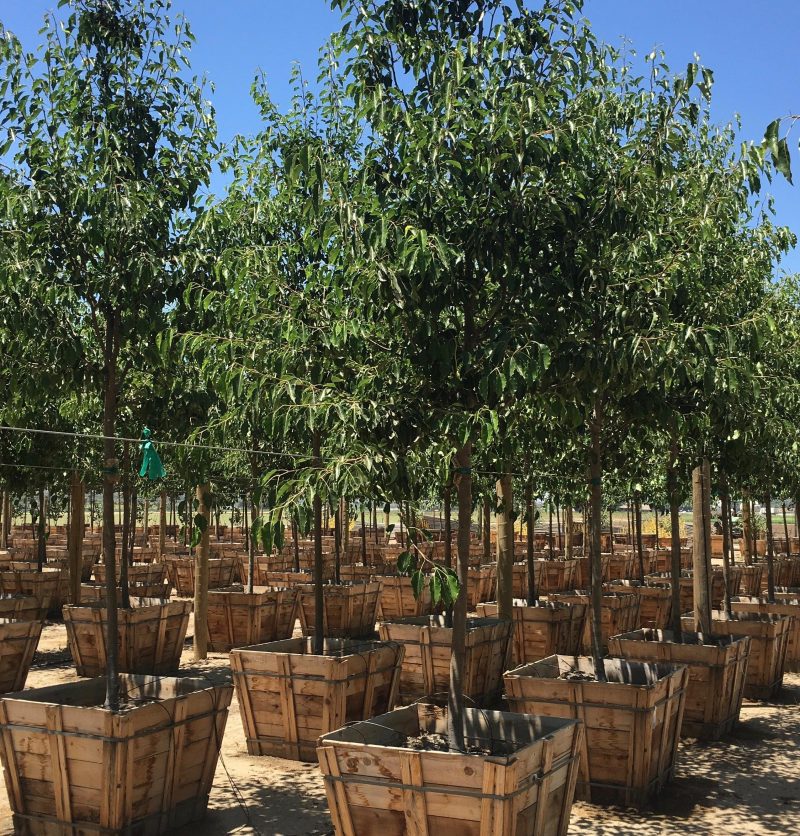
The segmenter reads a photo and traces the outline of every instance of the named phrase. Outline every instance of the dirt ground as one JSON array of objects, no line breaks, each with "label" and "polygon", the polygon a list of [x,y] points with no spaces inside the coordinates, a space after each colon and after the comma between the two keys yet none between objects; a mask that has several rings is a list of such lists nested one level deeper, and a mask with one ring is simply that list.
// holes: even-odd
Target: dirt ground
[{"label": "dirt ground", "polygon": [[[745,703],[737,731],[723,741],[710,744],[682,743],[676,779],[650,810],[641,813],[580,803],[574,806],[569,835],[592,834],[599,836],[665,836],[669,834],[724,834],[730,836],[765,834],[800,834],[800,675],[787,675],[782,699],[775,704]],[[234,695],[206,820],[176,832],[174,836],[220,836],[225,833],[261,836],[308,836],[332,833],[322,782],[316,765],[247,755],[238,704]],[[64,625],[47,625],[26,686],[32,687],[77,680],[68,652]],[[199,673],[219,682],[230,678],[227,654],[214,654],[200,667],[191,660],[191,647],[188,640],[181,665],[185,674]],[[0,836],[13,834],[5,789],[0,790]]]}]

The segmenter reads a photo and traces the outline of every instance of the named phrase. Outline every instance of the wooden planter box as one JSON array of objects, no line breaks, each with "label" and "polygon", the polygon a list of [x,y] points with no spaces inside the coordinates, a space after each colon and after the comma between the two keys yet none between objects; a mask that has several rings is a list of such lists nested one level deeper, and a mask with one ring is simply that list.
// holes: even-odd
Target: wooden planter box
[{"label": "wooden planter box", "polygon": [[[639,627],[639,598],[631,592],[604,593],[601,611],[601,627],[603,646],[603,652],[606,652],[607,643],[610,636],[631,631]],[[582,641],[583,652],[588,654],[592,653],[592,619],[591,596],[587,594],[576,592],[558,594],[550,596],[551,600],[572,604],[579,604],[585,606],[587,610]]]},{"label": "wooden planter box", "polygon": [[143,836],[172,833],[177,827],[202,818],[206,810],[232,694],[231,685],[210,686],[206,680],[141,677],[122,674],[120,684],[132,707],[116,714],[104,708],[105,678],[29,690],[0,699],[0,753],[16,833],[28,836],[65,836],[69,834],[135,834]]},{"label": "wooden planter box", "polygon": [[[745,697],[752,700],[769,700],[777,696],[782,687],[786,654],[791,626],[791,619],[772,615],[759,615],[740,613],[729,616],[723,611],[713,610],[712,615],[713,622],[712,628],[715,635],[749,636],[751,640],[750,655],[744,692]],[[691,631],[694,625],[692,618],[683,618],[682,623],[684,630]]]},{"label": "wooden planter box", "polygon": [[673,633],[669,631],[643,629],[611,638],[609,642],[610,655],[638,661],[687,665],[689,672],[681,736],[715,741],[729,732],[738,721],[745,686],[750,649],[750,637],[716,636],[704,636],[699,633],[682,633],[682,643],[675,642]]},{"label": "wooden planter box", "polygon": [[[291,572],[294,568],[294,556],[273,555],[257,554],[254,559],[254,586],[268,586],[267,573],[272,572]],[[249,554],[237,551],[235,558],[241,583],[246,586],[249,578]],[[232,556],[223,552],[221,557],[230,558]]]},{"label": "wooden planter box", "polygon": [[[138,586],[145,586],[153,588],[162,587],[167,579],[167,566],[163,563],[136,563],[128,566],[128,579],[129,587]],[[104,564],[96,564],[94,568],[95,582],[102,585],[106,582],[106,568]],[[120,582],[121,568],[118,564],[116,570],[117,582]]]},{"label": "wooden planter box", "polygon": [[326,639],[325,655],[313,655],[311,638],[293,638],[231,650],[230,659],[248,750],[251,755],[267,755],[311,762],[316,760],[315,749],[319,736],[357,720],[367,720],[388,710],[395,701],[403,652],[403,647],[395,643],[373,642],[355,642],[339,639]]},{"label": "wooden planter box", "polygon": [[[693,611],[694,606],[693,589],[693,572],[689,570],[682,570],[679,582],[681,614]],[[715,569],[712,574],[711,593],[712,607],[717,608],[721,606],[724,598],[724,579],[721,569]],[[672,579],[670,571],[663,573],[657,573],[646,576],[645,580],[648,585],[660,586],[667,585],[671,587]],[[741,582],[741,575],[738,580]]]},{"label": "wooden planter box", "polygon": [[609,558],[603,569],[603,581],[607,583],[616,580],[632,579],[638,575],[638,558],[632,553],[627,553],[604,556]]},{"label": "wooden planter box", "polygon": [[[381,581],[374,582],[334,585],[325,585],[323,589],[324,595],[323,624],[325,636],[335,638],[354,638],[370,636],[374,634],[377,617],[377,607],[381,592]],[[316,610],[314,584],[304,584],[297,587],[299,591],[298,613],[304,637],[314,635]]]},{"label": "wooden planter box", "polygon": [[57,614],[61,612],[60,594],[61,582],[61,569],[44,569],[40,572],[26,569],[12,569],[7,571],[0,572],[0,593],[6,595],[12,595],[33,596],[39,600],[42,608],[49,614],[56,612],[56,604],[58,605]]},{"label": "wooden planter box", "polygon": [[[518,562],[513,564],[512,573],[512,594],[515,599],[527,599],[528,593],[528,571],[527,562]],[[536,595],[540,594],[544,573],[544,561],[538,560],[534,560],[534,583]]]},{"label": "wooden planter box", "polygon": [[417,751],[406,747],[406,740],[422,733],[446,734],[446,710],[429,705],[413,705],[381,716],[373,723],[356,724],[321,737],[317,751],[336,836],[434,836],[525,836],[566,836],[584,736],[581,724],[553,718],[531,717],[491,711],[465,710],[466,744],[491,749],[489,756],[437,751]]},{"label": "wooden planter box", "polygon": [[[170,599],[171,585],[167,579],[160,583],[146,584],[129,584],[129,597],[140,599],[151,599],[164,602]],[[80,585],[80,603],[106,602],[106,586],[98,583]],[[122,588],[117,586],[117,602],[119,606],[122,599]]]},{"label": "wooden planter box", "polygon": [[671,779],[674,769],[689,671],[686,667],[611,659],[603,660],[608,682],[561,678],[564,674],[573,673],[594,676],[594,661],[588,657],[552,656],[544,660],[516,668],[503,676],[510,709],[520,713],[582,720],[586,733],[575,797],[598,803],[612,802],[632,806],[643,806]]},{"label": "wooden planter box", "polygon": [[[588,610],[586,605],[539,601],[533,607],[518,599],[512,611],[514,628],[512,638],[511,664],[518,665],[539,660],[555,654],[575,655],[579,653]],[[498,605],[494,603],[478,605],[478,614],[482,617],[497,618]]]},{"label": "wooden planter box", "polygon": [[40,638],[44,611],[38,598],[31,596],[0,597],[0,693],[22,690]]},{"label": "wooden planter box", "polygon": [[234,648],[291,638],[294,629],[298,592],[296,588],[276,589],[256,586],[252,594],[244,591],[239,587],[209,591],[208,598],[208,649],[214,652],[227,652]]},{"label": "wooden planter box", "polygon": [[[789,558],[776,558],[773,559],[773,573],[775,586],[789,587],[792,586],[792,580],[794,572],[794,562]],[[764,594],[768,591],[768,565],[765,559],[762,563],[758,564],[762,566],[761,589],[761,593]]]},{"label": "wooden planter box", "polygon": [[554,560],[542,560],[543,565],[541,586],[538,592],[544,595],[570,590],[576,586],[574,582],[576,566],[576,560]]},{"label": "wooden planter box", "polygon": [[604,590],[612,592],[629,592],[635,594],[639,599],[639,626],[646,628],[667,629],[671,613],[671,590],[668,585],[646,586],[635,580],[622,580],[613,582],[604,586]]},{"label": "wooden planter box", "polygon": [[312,573],[303,571],[299,572],[290,571],[286,572],[280,571],[265,572],[266,586],[277,587],[292,587],[309,584],[313,583],[313,577]]},{"label": "wooden planter box", "polygon": [[759,596],[762,588],[762,577],[766,570],[766,568],[763,563],[753,563],[752,565],[739,567],[742,573],[741,594],[747,596]]},{"label": "wooden planter box", "polygon": [[[191,558],[167,558],[166,561],[169,579],[179,597],[194,597],[195,573],[196,568],[195,559]],[[232,558],[221,558],[217,559],[209,559],[209,577],[208,588],[212,589],[229,587],[233,582],[233,577],[236,561]]]},{"label": "wooden planter box", "polygon": [[[167,603],[147,604],[129,609],[118,609],[118,663],[120,672],[159,675],[177,672],[193,603],[186,601],[173,601]],[[69,648],[79,676],[96,677],[106,672],[106,649],[107,611],[102,603],[91,606],[65,606],[63,610]]]},{"label": "wooden planter box", "polygon": [[427,576],[420,596],[415,598],[410,577],[391,575],[374,577],[382,584],[377,615],[379,621],[390,620],[407,617],[430,615],[434,609]]},{"label": "wooden planter box", "polygon": [[468,569],[468,574],[466,594],[468,611],[475,611],[479,603],[487,602],[496,598],[497,570],[496,563]]},{"label": "wooden planter box", "polygon": [[771,604],[766,598],[748,597],[737,597],[731,599],[731,608],[734,613],[743,613],[764,614],[787,617],[792,619],[788,637],[785,661],[785,671],[800,672],[800,593],[794,596],[781,594],[780,599]]},{"label": "wooden planter box", "polygon": [[[397,642],[406,648],[400,677],[398,704],[406,704],[422,698],[435,702],[446,702],[449,683],[450,661],[453,629],[445,626],[443,616],[430,616],[379,623],[378,630],[381,640]],[[499,698],[502,685],[501,678],[507,664],[512,623],[489,618],[474,618],[467,621],[466,651],[462,685],[465,696],[476,706],[488,706]]]}]

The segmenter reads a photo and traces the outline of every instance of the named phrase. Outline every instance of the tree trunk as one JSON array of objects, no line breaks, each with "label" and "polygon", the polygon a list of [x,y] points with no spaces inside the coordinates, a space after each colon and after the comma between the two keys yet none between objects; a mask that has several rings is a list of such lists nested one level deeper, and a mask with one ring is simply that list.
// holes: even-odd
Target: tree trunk
[{"label": "tree trunk", "polygon": [[340,520],[342,528],[341,543],[341,553],[346,559],[349,547],[349,509],[346,497],[340,497]]},{"label": "tree trunk", "polygon": [[[314,538],[315,630],[313,641],[313,651],[315,655],[322,655],[324,650],[324,601],[323,578],[322,525],[322,501],[318,486],[313,498]],[[312,445],[313,465],[319,473],[322,467],[321,452],[321,441],[319,431],[314,431],[312,435]]]},{"label": "tree trunk", "polygon": [[597,681],[606,682],[606,677],[603,661],[602,618],[602,573],[601,550],[602,500],[602,458],[601,435],[603,416],[601,400],[596,398],[590,428],[591,445],[589,453],[589,486],[591,530],[590,555],[592,616],[592,640],[595,674]]},{"label": "tree trunk", "polygon": [[[252,530],[248,530],[248,594],[253,594],[254,588],[255,561],[256,545],[256,540],[253,534]],[[257,516],[257,512],[253,496],[251,493],[250,498],[250,520],[251,526],[254,525]],[[247,506],[245,503],[245,520],[247,517]]]},{"label": "tree trunk", "polygon": [[159,552],[163,561],[164,557],[166,542],[167,512],[167,493],[165,488],[162,488],[160,495],[159,514]]},{"label": "tree trunk", "polygon": [[362,564],[366,566],[368,562],[367,557],[367,531],[364,506],[364,501],[360,499],[359,504],[362,535],[361,540],[361,556]]},{"label": "tree trunk", "polygon": [[294,561],[294,570],[299,573],[300,569],[299,542],[299,527],[296,519],[292,517],[292,523],[291,521],[293,543]]},{"label": "tree trunk", "polygon": [[692,475],[693,495],[693,536],[694,540],[693,555],[694,630],[708,635],[712,635],[711,606],[711,534],[710,511],[710,464],[706,458],[695,468]]},{"label": "tree trunk", "polygon": [[208,608],[209,562],[211,519],[210,484],[206,482],[197,486],[196,491],[196,497],[198,504],[197,514],[205,520],[195,557],[194,622],[194,660],[199,661],[207,658],[208,639]]},{"label": "tree trunk", "polygon": [[550,556],[552,559],[554,550],[553,527],[553,503],[552,498],[548,498],[549,524],[549,532],[548,541]]},{"label": "tree trunk", "polygon": [[453,751],[464,752],[464,695],[463,676],[464,672],[467,620],[467,586],[468,580],[472,506],[471,475],[471,458],[472,446],[469,440],[457,453],[455,459],[455,475],[454,479],[458,502],[458,533],[457,570],[460,586],[459,592],[453,608],[453,622],[448,700],[447,728],[449,749]]},{"label": "tree trunk", "polygon": [[645,572],[644,568],[643,545],[642,527],[641,504],[641,494],[637,490],[634,495],[634,504],[636,536],[636,548],[638,553],[639,579],[642,584],[644,584]]},{"label": "tree trunk", "polygon": [[745,489],[742,493],[742,539],[743,559],[746,566],[751,566],[754,557],[752,548],[753,538],[752,523],[749,491]]},{"label": "tree trunk", "polygon": [[245,550],[250,554],[251,553],[250,544],[251,539],[250,535],[248,515],[248,497],[246,493],[242,496],[242,523],[245,546]]},{"label": "tree trunk", "polygon": [[11,512],[10,491],[6,489],[3,493],[3,516],[2,529],[0,532],[0,547],[4,550],[8,550],[8,541],[11,528]]},{"label": "tree trunk", "polygon": [[537,599],[537,593],[535,582],[534,546],[535,526],[535,507],[532,484],[528,483],[526,487],[526,504],[527,514],[526,543],[527,581],[527,602],[529,606],[534,606]]},{"label": "tree trunk", "polygon": [[573,557],[573,510],[570,499],[568,502],[564,507],[564,525],[565,529],[564,536],[565,559],[571,560]]},{"label": "tree trunk", "polygon": [[118,650],[118,632],[116,578],[116,545],[114,511],[114,487],[118,478],[118,461],[115,454],[115,440],[117,405],[116,361],[119,341],[119,329],[117,313],[109,311],[106,317],[104,363],[103,451],[104,455],[103,502],[103,530],[102,535],[106,580],[107,631],[106,640],[107,672],[106,707],[116,713],[119,709]]},{"label": "tree trunk", "polygon": [[496,486],[499,512],[498,517],[497,556],[497,587],[498,617],[504,620],[511,620],[513,616],[513,581],[514,539],[512,479],[507,466],[506,471],[497,482]]},{"label": "tree trunk", "polygon": [[732,543],[730,521],[727,513],[728,499],[728,491],[727,480],[724,474],[721,474],[720,482],[721,486],[721,515],[723,542],[723,564],[724,594],[723,598],[724,608],[727,614],[731,616],[730,585],[730,566],[732,547]]},{"label": "tree trunk", "polygon": [[483,563],[489,563],[491,559],[491,500],[487,492],[483,497],[483,514],[485,522],[483,533]]},{"label": "tree trunk", "polygon": [[73,471],[71,475],[70,492],[70,523],[68,536],[71,600],[74,605],[80,605],[81,588],[82,556],[85,524],[84,517],[84,484],[77,471]]},{"label": "tree trunk", "polygon": [[41,572],[46,561],[46,533],[45,528],[46,522],[45,518],[46,514],[45,503],[45,488],[42,483],[39,488],[38,498],[39,510],[37,542],[37,570]]},{"label": "tree trunk", "polygon": [[657,506],[654,505],[653,507],[655,519],[655,550],[658,551],[660,547],[659,528],[659,515]]},{"label": "tree trunk", "polygon": [[787,517],[786,501],[784,499],[782,502],[782,515],[784,532],[786,547],[786,552],[787,556],[791,555],[792,551],[789,536]]},{"label": "tree trunk", "polygon": [[451,512],[452,490],[451,484],[447,484],[444,489],[444,518],[443,522],[444,562],[447,568],[452,568],[452,529]]},{"label": "tree trunk", "polygon": [[339,585],[340,581],[341,551],[342,534],[341,529],[341,503],[338,503],[334,513],[334,583]]},{"label": "tree trunk", "polygon": [[130,603],[128,577],[128,567],[130,562],[128,557],[130,530],[130,513],[131,509],[130,498],[130,489],[129,468],[130,464],[129,451],[129,442],[125,441],[123,445],[122,482],[122,520],[120,566],[121,606],[125,609],[130,609]]},{"label": "tree trunk", "polygon": [[768,581],[768,599],[771,604],[775,602],[774,550],[774,540],[772,526],[771,495],[768,492],[765,497],[766,530],[767,559]]},{"label": "tree trunk", "polygon": [[141,542],[144,547],[149,546],[149,514],[150,506],[148,497],[145,497],[144,501],[143,520],[143,534]]},{"label": "tree trunk", "polygon": [[563,547],[562,531],[561,522],[561,507],[560,502],[556,502],[556,515],[557,537],[557,547],[560,553]]},{"label": "tree trunk", "polygon": [[682,644],[682,632],[680,594],[681,560],[680,527],[680,499],[678,474],[677,469],[678,449],[677,442],[673,440],[667,471],[667,482],[669,494],[669,506],[671,534],[671,602],[672,628],[674,641]]},{"label": "tree trunk", "polygon": [[384,533],[385,541],[388,543],[390,539],[391,511],[391,505],[388,501],[385,505],[384,515],[384,519],[385,535]]},{"label": "tree trunk", "polygon": [[[613,557],[615,551],[614,535],[613,520],[613,507],[609,507],[609,515],[610,547],[610,551]],[[585,523],[584,526],[585,529]]]}]

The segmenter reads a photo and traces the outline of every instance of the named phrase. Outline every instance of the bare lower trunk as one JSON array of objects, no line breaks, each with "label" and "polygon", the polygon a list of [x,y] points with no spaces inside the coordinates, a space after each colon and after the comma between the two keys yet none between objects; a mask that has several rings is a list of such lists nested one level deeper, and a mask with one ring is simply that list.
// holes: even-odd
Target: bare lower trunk
[{"label": "bare lower trunk", "polygon": [[194,658],[196,662],[207,658],[208,638],[208,599],[210,535],[211,527],[210,486],[207,482],[196,486],[196,497],[198,504],[197,514],[205,520],[202,529],[199,544],[195,557],[194,622]]},{"label": "bare lower trunk", "polygon": [[598,681],[605,682],[606,678],[603,660],[602,619],[602,578],[601,545],[602,501],[602,458],[601,435],[603,418],[602,405],[598,397],[595,403],[590,427],[591,439],[591,446],[589,454],[589,485],[591,528],[590,555],[591,575],[592,625],[592,640],[595,675]]},{"label": "bare lower trunk", "polygon": [[447,568],[452,568],[452,529],[451,510],[452,486],[448,483],[444,489],[444,518],[443,523],[444,561]]},{"label": "bare lower trunk", "polygon": [[129,550],[131,504],[129,470],[130,463],[129,452],[129,442],[125,441],[123,448],[123,465],[122,497],[123,509],[121,540],[120,568],[121,606],[126,609],[130,608],[129,586],[128,582]]},{"label": "bare lower trunk", "polygon": [[774,551],[774,541],[772,525],[771,496],[768,492],[765,497],[766,533],[767,555],[768,583],[768,599],[770,603],[774,603],[775,599]]},{"label": "bare lower trunk", "polygon": [[367,566],[367,532],[365,516],[364,503],[362,499],[359,503],[361,527],[362,534],[361,541],[361,560],[363,565]]},{"label": "bare lower trunk", "polygon": [[8,550],[8,541],[11,530],[11,510],[10,491],[6,489],[3,493],[3,519],[2,530],[0,533],[0,547],[4,550]]},{"label": "bare lower trunk", "polygon": [[655,519],[655,546],[656,552],[660,548],[659,525],[659,514],[657,506],[653,506]]},{"label": "bare lower trunk", "polygon": [[292,519],[292,535],[293,541],[294,563],[294,570],[299,573],[300,569],[299,544],[299,531],[298,524],[296,519]]},{"label": "bare lower trunk", "polygon": [[45,502],[45,489],[43,483],[39,488],[38,500],[39,508],[37,543],[37,570],[41,572],[46,561],[46,532],[45,528],[46,524],[45,515],[46,515]]},{"label": "bare lower trunk", "polygon": [[609,520],[610,542],[610,551],[613,556],[615,552],[614,536],[613,519],[613,507],[609,507]]},{"label": "bare lower trunk", "polygon": [[526,531],[527,593],[527,602],[529,606],[534,606],[537,599],[537,593],[535,581],[534,546],[535,524],[535,506],[532,485],[529,483],[526,487],[527,526]]},{"label": "bare lower trunk", "polygon": [[498,517],[497,550],[497,585],[498,617],[505,620],[511,620],[513,607],[513,578],[514,542],[512,476],[506,471],[496,483],[499,512]]},{"label": "bare lower trunk", "polygon": [[83,481],[77,471],[73,471],[71,475],[70,492],[70,524],[68,534],[68,542],[71,602],[75,605],[80,604],[83,542],[84,538],[84,498],[85,494]]},{"label": "bare lower trunk", "polygon": [[695,630],[711,635],[712,628],[711,613],[711,558],[710,493],[710,466],[707,459],[703,459],[702,463],[694,469],[692,476],[693,492],[693,530],[694,534],[693,563],[694,622]]},{"label": "bare lower trunk", "polygon": [[681,560],[680,527],[680,497],[677,467],[678,450],[677,443],[673,441],[667,472],[667,479],[669,495],[669,506],[671,533],[671,601],[672,627],[674,639],[677,643],[682,643],[682,632],[680,594]]},{"label": "bare lower trunk", "polygon": [[561,522],[561,507],[560,502],[556,502],[556,517],[557,539],[557,547],[560,553],[563,547],[562,531]]},{"label": "bare lower trunk", "polygon": [[754,557],[752,547],[753,538],[751,513],[749,491],[743,489],[742,496],[742,539],[743,559],[746,566],[751,565]]},{"label": "bare lower trunk", "polygon": [[564,507],[564,520],[565,532],[564,536],[565,554],[565,559],[569,560],[573,558],[573,509],[571,503],[571,499]]},{"label": "bare lower trunk", "polygon": [[167,494],[166,489],[162,489],[160,494],[159,517],[159,551],[163,561],[163,556],[165,552],[166,540],[167,514]]},{"label": "bare lower trunk", "polygon": [[483,498],[483,514],[485,523],[483,533],[483,563],[489,563],[491,559],[491,500],[487,493]]},{"label": "bare lower trunk", "polygon": [[640,582],[644,584],[645,573],[644,564],[642,526],[641,507],[641,494],[636,490],[634,497],[635,529],[636,527],[636,546],[638,554],[639,578]]},{"label": "bare lower trunk", "polygon": [[727,481],[723,474],[721,481],[721,513],[723,544],[723,564],[724,594],[723,601],[725,611],[730,615],[732,611],[730,597],[730,570],[732,547],[732,543],[730,522],[727,511],[728,501],[728,492]]},{"label": "bare lower trunk", "polygon": [[467,618],[467,592],[472,506],[471,475],[471,442],[467,442],[457,453],[455,459],[455,484],[458,501],[458,536],[457,569],[460,585],[459,593],[453,608],[453,622],[448,699],[447,731],[449,748],[453,751],[464,751],[464,689],[463,680],[465,661]]},{"label": "bare lower trunk", "polygon": [[786,552],[787,556],[792,554],[791,543],[789,536],[786,504],[785,499],[782,503],[782,514],[784,533],[785,540],[786,546]]},{"label": "bare lower trunk", "polygon": [[[314,495],[313,501],[314,539],[315,631],[313,641],[313,650],[315,655],[322,655],[324,648],[324,610],[322,531],[322,499],[318,488]],[[319,432],[314,430],[312,438],[312,445],[313,465],[319,473],[322,467],[321,452],[321,441]]]},{"label": "bare lower trunk", "polygon": [[[249,531],[248,540],[248,593],[253,595],[255,567],[255,559],[256,545],[255,538],[252,531]],[[250,499],[252,504],[250,514],[251,525],[255,522],[257,515],[255,504],[252,493]],[[247,517],[247,505],[245,502],[245,520]]]}]

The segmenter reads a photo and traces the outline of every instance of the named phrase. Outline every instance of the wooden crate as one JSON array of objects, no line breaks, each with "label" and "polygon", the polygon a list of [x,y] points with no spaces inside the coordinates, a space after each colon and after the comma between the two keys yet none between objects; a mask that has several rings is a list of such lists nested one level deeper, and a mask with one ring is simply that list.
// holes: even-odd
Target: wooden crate
[{"label": "wooden crate", "polygon": [[739,567],[742,573],[741,594],[747,596],[759,596],[762,586],[762,577],[765,571],[765,567],[763,563],[753,563],[752,565]]},{"label": "wooden crate", "polygon": [[541,586],[539,590],[539,594],[550,594],[574,589],[574,582],[576,567],[575,559],[569,560],[549,559],[543,561]]},{"label": "wooden crate", "polygon": [[101,678],[25,691],[0,699],[0,754],[16,833],[32,836],[50,836],[135,833],[139,836],[166,834],[205,815],[232,694],[231,685],[210,686],[207,680],[186,678],[178,679],[120,675],[121,688],[132,706],[116,714],[104,708],[105,678]]},{"label": "wooden crate", "polygon": [[468,612],[476,611],[478,603],[486,602],[496,598],[497,578],[497,567],[495,563],[468,569],[467,586],[466,591]]},{"label": "wooden crate", "polygon": [[664,629],[668,628],[671,612],[671,589],[666,585],[652,586],[642,585],[638,580],[619,580],[604,586],[604,591],[615,592],[631,592],[639,597],[639,623],[637,627]]},{"label": "wooden crate", "polygon": [[[139,598],[156,599],[160,601],[170,600],[171,584],[167,579],[160,583],[144,584],[129,584],[128,590],[130,599]],[[83,583],[80,588],[80,604],[106,601],[106,586],[96,583]],[[122,596],[122,588],[117,586],[117,605],[121,606]]]},{"label": "wooden crate", "polygon": [[400,618],[429,615],[434,611],[434,607],[427,576],[419,598],[414,595],[410,577],[393,575],[381,575],[374,578],[382,583],[377,614],[378,621],[392,620]]},{"label": "wooden crate", "polygon": [[[162,587],[167,579],[167,566],[163,563],[136,563],[128,566],[128,579],[129,587],[138,586]],[[94,575],[96,583],[101,585],[106,583],[106,568],[104,564],[96,564],[94,568]],[[121,566],[116,564],[116,577],[118,584],[121,576]]]},{"label": "wooden crate", "polygon": [[788,637],[785,661],[785,671],[800,672],[800,593],[794,596],[781,594],[780,599],[770,604],[767,598],[747,597],[736,597],[731,599],[731,608],[734,613],[745,613],[764,614],[788,617],[792,619]]},{"label": "wooden crate", "polygon": [[449,752],[412,750],[406,747],[406,739],[423,733],[446,734],[446,710],[426,705],[414,705],[386,714],[369,724],[356,724],[321,737],[317,751],[336,836],[436,836],[524,836],[566,836],[583,738],[582,726],[571,721],[465,709],[466,744],[492,749],[489,757]]},{"label": "wooden crate", "polygon": [[[0,693],[18,691],[24,688],[26,678],[40,639],[42,628],[41,609],[37,598],[28,598],[19,600],[33,602],[36,615],[34,619],[16,618],[13,614],[0,617]],[[8,599],[0,600],[0,606],[6,604]]]},{"label": "wooden crate", "polygon": [[[453,629],[445,626],[442,615],[401,619],[391,622],[382,622],[377,626],[381,640],[401,643],[405,648],[398,695],[398,704],[403,705],[422,698],[438,702],[446,702],[449,683],[450,661]],[[512,623],[488,618],[468,619],[462,689],[471,704],[479,706],[490,705],[500,697],[502,672],[507,668]]]},{"label": "wooden crate", "polygon": [[[373,582],[335,585],[327,583],[323,588],[324,599],[323,614],[324,636],[336,638],[356,638],[374,635],[377,618],[377,608],[382,586],[380,581]],[[315,588],[313,584],[298,585],[299,594],[298,613],[303,636],[312,636],[315,631]]]},{"label": "wooden crate", "polygon": [[[146,599],[141,599],[141,605],[130,609],[118,609],[118,665],[121,672],[143,674],[162,675],[177,672],[192,607],[192,602],[179,601],[151,603]],[[65,606],[63,610],[69,648],[79,676],[95,677],[106,671],[107,611],[102,603],[88,606]]]},{"label": "wooden crate", "polygon": [[585,728],[585,745],[582,753],[576,797],[597,803],[610,802],[642,807],[672,778],[684,707],[688,671],[686,667],[611,659],[603,660],[607,681],[561,678],[568,673],[594,677],[594,663],[592,658],[554,655],[546,659],[519,667],[504,675],[507,700],[511,709],[519,713],[581,720]]},{"label": "wooden crate", "polygon": [[[682,570],[679,582],[680,605],[682,614],[692,612],[694,608],[693,587],[693,571],[687,570]],[[716,608],[720,607],[724,599],[724,579],[721,569],[716,569],[712,572],[711,593],[712,607]],[[657,573],[646,576],[645,581],[648,585],[658,586],[671,585],[672,581],[671,572]],[[739,581],[741,582],[741,575]]]},{"label": "wooden crate", "polygon": [[[606,652],[607,643],[610,636],[631,631],[639,627],[639,598],[631,592],[604,593],[601,610],[601,629],[603,645],[603,652]],[[584,653],[591,654],[593,645],[592,640],[592,611],[590,595],[577,592],[561,593],[549,596],[551,600],[566,603],[584,605],[587,609],[581,648]]]},{"label": "wooden crate", "polygon": [[631,552],[602,556],[609,558],[603,572],[603,581],[607,583],[616,580],[631,579],[638,576],[638,558]]},{"label": "wooden crate", "polygon": [[[291,572],[294,568],[294,556],[272,555],[259,554],[254,556],[254,586],[268,586],[268,572]],[[235,559],[237,564],[240,579],[242,584],[247,585],[249,577],[249,555],[245,552],[238,552]]]},{"label": "wooden crate", "polygon": [[58,607],[58,614],[61,610],[60,607],[61,569],[48,569],[39,572],[35,570],[21,569],[12,569],[0,572],[0,593],[7,595],[19,595],[36,597],[41,603],[41,607],[49,614],[54,612],[56,603]]},{"label": "wooden crate", "polygon": [[278,587],[292,587],[310,584],[314,581],[312,573],[303,571],[299,572],[289,571],[270,571],[265,573],[265,586]]},{"label": "wooden crate", "polygon": [[42,621],[46,613],[39,598],[32,595],[10,594],[12,595],[0,594],[0,619],[10,621]]},{"label": "wooden crate", "polygon": [[233,648],[290,638],[294,629],[298,592],[297,588],[274,589],[269,587],[255,586],[253,593],[244,592],[241,587],[209,591],[208,598],[208,649],[214,652],[228,652]]},{"label": "wooden crate", "polygon": [[745,686],[750,649],[750,637],[716,636],[704,636],[699,633],[682,633],[681,643],[674,642],[674,634],[670,631],[644,629],[610,638],[609,643],[610,655],[638,661],[687,665],[689,672],[681,736],[714,741],[729,733],[738,721]]},{"label": "wooden crate", "polygon": [[[528,571],[527,562],[518,562],[513,564],[512,571],[512,594],[515,599],[527,599],[528,595]],[[542,587],[544,572],[544,561],[538,560],[533,560],[533,571],[535,592],[538,597]]]},{"label": "wooden crate", "polygon": [[[794,563],[792,559],[788,558],[779,558],[775,557],[773,560],[773,573],[775,586],[789,587],[792,586],[792,580],[794,572]],[[768,591],[768,565],[766,560],[760,563],[763,568],[761,580],[761,593],[764,594]]]},{"label": "wooden crate", "polygon": [[[769,700],[778,695],[782,687],[786,654],[792,619],[779,616],[738,613],[729,616],[724,611],[712,610],[712,629],[715,635],[749,636],[751,640],[750,656],[744,693],[745,698],[753,700]],[[691,631],[694,626],[693,618],[683,618],[682,623],[684,631]]]},{"label": "wooden crate", "polygon": [[[512,637],[511,664],[518,665],[539,660],[555,654],[573,655],[579,653],[588,610],[585,605],[556,602],[537,601],[535,605],[529,606],[523,601],[517,600],[512,611],[514,627]],[[478,605],[478,614],[482,617],[497,618],[498,607],[496,603]]]},{"label": "wooden crate", "polygon": [[325,655],[313,655],[311,638],[294,638],[243,648],[233,649],[229,655],[249,754],[266,755],[314,762],[318,737],[355,720],[366,720],[385,712],[395,701],[403,652],[401,644],[380,642],[355,642],[344,639],[325,639]]},{"label": "wooden crate", "polygon": [[[194,592],[196,563],[194,558],[177,558],[169,557],[165,560],[167,567],[169,579],[179,597],[194,597]],[[232,558],[220,558],[218,559],[209,559],[208,573],[209,579],[208,588],[212,589],[229,587],[233,582],[233,577],[236,561]]]}]

